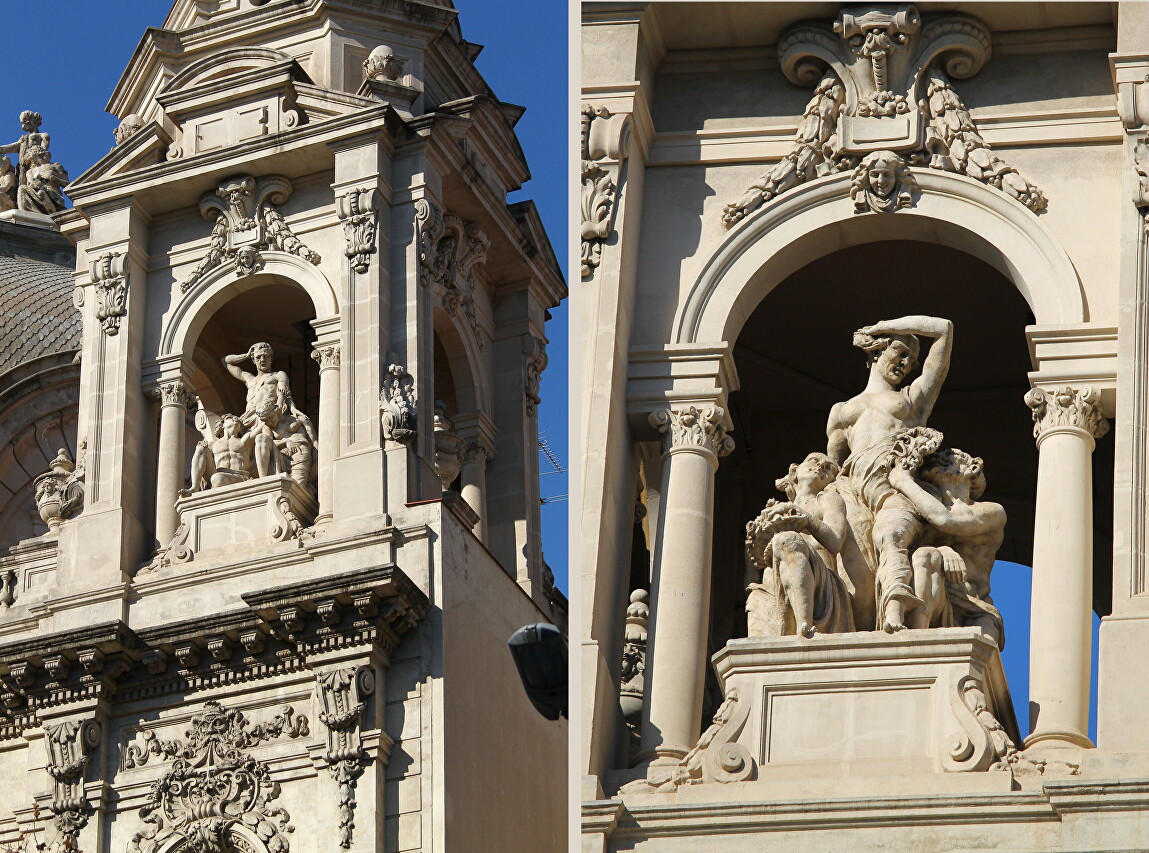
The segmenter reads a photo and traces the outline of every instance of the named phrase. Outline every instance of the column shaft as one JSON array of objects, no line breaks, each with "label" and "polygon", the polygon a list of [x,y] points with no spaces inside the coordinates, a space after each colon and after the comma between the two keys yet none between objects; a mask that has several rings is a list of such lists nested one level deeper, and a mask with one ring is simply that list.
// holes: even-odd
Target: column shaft
[{"label": "column shaft", "polygon": [[184,484],[186,413],[191,397],[190,392],[179,382],[168,382],[160,385],[156,392],[161,402],[156,491],[155,536],[159,547],[164,549],[172,539],[179,525],[179,517],[174,505]]},{"label": "column shaft", "polygon": [[476,537],[481,541],[486,542],[485,472],[486,456],[474,452],[469,448],[460,472],[461,480],[461,495],[467,503],[479,516],[479,521],[474,530]]},{"label": "column shaft", "polygon": [[317,495],[319,508],[316,523],[328,521],[333,517],[333,484],[335,459],[338,455],[340,412],[340,347],[335,344],[315,347],[312,357],[320,366],[320,389],[318,439]]}]

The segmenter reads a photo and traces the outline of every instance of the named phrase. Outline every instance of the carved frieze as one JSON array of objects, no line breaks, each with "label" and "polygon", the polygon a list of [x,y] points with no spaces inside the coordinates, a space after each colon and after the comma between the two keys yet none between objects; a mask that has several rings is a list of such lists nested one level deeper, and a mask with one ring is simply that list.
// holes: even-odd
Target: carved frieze
[{"label": "carved frieze", "polygon": [[[184,741],[158,745],[155,751],[148,747],[148,754],[174,758],[171,767],[152,786],[138,818],[147,827],[135,833],[128,848],[131,853],[145,853],[176,848],[212,853],[231,853],[237,849],[266,849],[286,853],[290,848],[286,834],[293,830],[287,810],[272,803],[280,796],[279,785],[271,779],[270,768],[245,750],[285,733],[294,738],[307,733],[307,718],[300,716],[292,728],[288,709],[271,723],[251,727],[241,712],[224,708],[219,702],[210,701],[192,719]],[[136,752],[137,759],[146,753]]]},{"label": "carved frieze", "polygon": [[727,455],[734,450],[734,440],[727,435],[724,410],[717,406],[708,406],[701,409],[691,405],[677,409],[669,408],[656,410],[649,415],[649,423],[662,435],[663,451],[669,452],[677,448],[696,447],[709,451],[719,457]]},{"label": "carved frieze", "polygon": [[128,255],[108,252],[101,255],[90,263],[90,274],[94,285],[96,298],[96,318],[100,321],[103,331],[110,336],[118,335],[122,317],[126,316],[128,289]]},{"label": "carved frieze", "polygon": [[409,442],[416,436],[417,422],[416,396],[413,378],[401,364],[390,364],[380,395],[381,421],[384,439],[403,443]]},{"label": "carved frieze", "polygon": [[181,285],[181,292],[187,292],[209,271],[226,261],[231,262],[237,276],[251,275],[264,267],[260,249],[277,249],[300,257],[316,266],[321,258],[297,238],[275,206],[285,203],[291,195],[292,185],[284,176],[268,176],[258,179],[241,174],[220,184],[216,191],[201,197],[199,207],[205,219],[215,219],[208,250],[197,266]]},{"label": "carved frieze", "polygon": [[629,115],[613,115],[607,107],[600,105],[582,104],[581,109],[581,278],[590,278],[601,261],[602,247],[612,232],[618,201],[618,186],[622,161],[628,156],[630,121]]},{"label": "carved frieze", "polygon": [[375,688],[374,674],[370,668],[366,667],[346,667],[322,673],[316,678],[316,695],[320,708],[319,719],[325,726],[326,748],[322,756],[339,787],[340,847],[349,848],[353,839],[355,801],[354,797],[355,783],[367,761],[360,734],[360,724],[365,708],[362,698],[371,695]]},{"label": "carved frieze", "polygon": [[[894,6],[844,8],[833,26],[804,23],[786,32],[778,43],[779,60],[788,79],[799,86],[819,82],[799,125],[791,152],[723,210],[723,222],[728,228],[772,198],[812,178],[859,167],[860,159],[882,151],[902,157],[906,166],[958,172],[1003,191],[1037,213],[1045,207],[1044,194],[989,148],[949,79],[965,79],[979,72],[991,56],[990,36],[984,25],[973,18],[951,14],[925,23],[913,5]],[[899,202],[889,208],[871,206],[862,209],[883,210],[903,206],[901,190],[895,194]]]},{"label": "carved frieze", "polygon": [[352,189],[336,197],[336,209],[338,217],[342,223],[346,245],[345,254],[350,260],[353,268],[356,272],[362,274],[368,272],[370,265],[370,255],[376,253],[376,237],[379,197],[378,191],[374,189]]},{"label": "carved frieze", "polygon": [[1086,385],[1078,389],[1067,386],[1056,391],[1034,388],[1027,392],[1024,399],[1027,406],[1031,409],[1034,422],[1034,436],[1038,438],[1048,430],[1057,427],[1072,427],[1083,430],[1098,439],[1109,431],[1109,424],[1102,414],[1100,405],[1101,395],[1099,389]]}]

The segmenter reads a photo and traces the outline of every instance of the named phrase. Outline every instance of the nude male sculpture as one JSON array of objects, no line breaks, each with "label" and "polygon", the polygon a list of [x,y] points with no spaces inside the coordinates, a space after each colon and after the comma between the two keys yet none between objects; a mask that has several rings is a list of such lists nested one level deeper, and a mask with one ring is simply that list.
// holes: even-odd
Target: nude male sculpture
[{"label": "nude male sculpture", "polygon": [[251,479],[254,475],[254,436],[246,431],[238,418],[230,414],[225,414],[218,423],[214,436],[205,433],[205,439],[199,443],[193,455],[191,476],[192,484],[191,491],[199,491],[208,487],[217,488]]},{"label": "nude male sculpture", "polygon": [[[872,540],[876,556],[876,572],[880,595],[877,605],[878,626],[890,633],[904,628],[906,612],[923,604],[913,591],[913,574],[909,551],[924,524],[910,500],[889,483],[890,453],[898,442],[898,431],[924,426],[938,398],[951,362],[953,327],[949,320],[925,316],[909,316],[861,328],[854,336],[854,344],[868,354],[869,377],[865,389],[855,397],[832,406],[827,426],[828,456],[842,466],[839,488],[873,515]],[[906,387],[899,387],[914,368],[920,349],[918,335],[935,339],[922,365],[922,374]]]}]

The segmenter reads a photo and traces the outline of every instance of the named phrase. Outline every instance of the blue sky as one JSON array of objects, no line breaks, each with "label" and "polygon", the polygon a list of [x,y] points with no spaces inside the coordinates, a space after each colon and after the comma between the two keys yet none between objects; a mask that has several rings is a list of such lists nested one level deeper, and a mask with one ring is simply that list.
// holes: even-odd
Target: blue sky
[{"label": "blue sky", "polygon": [[[104,112],[104,106],[147,26],[161,26],[171,5],[167,0],[115,0],[111,2],[79,3],[68,0],[44,0],[35,4],[7,4],[4,8],[7,31],[24,35],[8,39],[4,50],[9,83],[0,91],[0,145],[20,137],[18,114],[27,108],[44,114],[43,130],[51,134],[53,156],[75,179],[114,145],[112,131],[119,121]],[[567,4],[556,0],[457,0],[464,39],[485,46],[475,64],[501,100],[528,107],[516,129],[531,168],[532,180],[507,200],[534,199],[564,271],[568,272],[567,229],[568,205]],[[549,365],[541,383],[540,430],[564,468],[568,465],[566,382],[567,351],[566,306],[556,309],[547,328]],[[560,498],[543,505],[544,551],[561,589],[567,591],[567,502]],[[566,475],[550,473],[541,477],[543,498],[564,496],[568,491]],[[545,458],[540,456],[540,471],[553,470]],[[45,28],[45,20],[64,24]]]}]

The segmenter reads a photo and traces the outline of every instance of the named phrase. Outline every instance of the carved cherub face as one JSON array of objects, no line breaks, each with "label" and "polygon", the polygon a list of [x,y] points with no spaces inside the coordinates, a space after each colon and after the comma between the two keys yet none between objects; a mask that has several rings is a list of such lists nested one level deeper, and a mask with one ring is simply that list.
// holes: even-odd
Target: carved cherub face
[{"label": "carved cherub face", "polygon": [[884,160],[876,160],[870,167],[868,171],[868,179],[871,190],[881,198],[887,198],[895,189],[897,182],[896,170],[893,165]]}]

